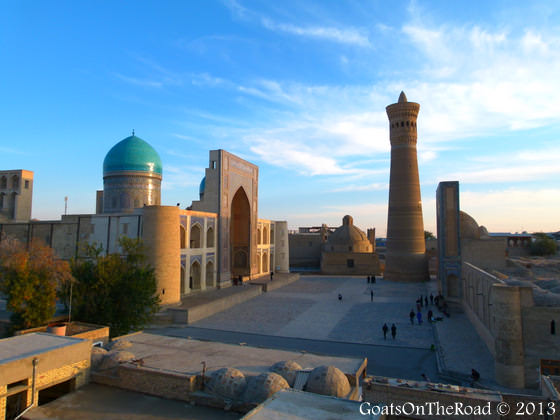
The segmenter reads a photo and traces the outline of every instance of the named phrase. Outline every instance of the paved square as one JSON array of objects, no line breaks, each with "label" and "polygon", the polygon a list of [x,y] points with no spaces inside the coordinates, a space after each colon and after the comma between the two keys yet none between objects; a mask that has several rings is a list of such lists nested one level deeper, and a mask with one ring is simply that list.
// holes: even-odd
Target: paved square
[{"label": "paved square", "polygon": [[[435,342],[431,325],[427,323],[411,325],[408,314],[412,308],[416,311],[416,300],[421,295],[426,295],[427,284],[397,283],[379,280],[374,284],[367,284],[366,277],[322,276],[302,276],[300,280],[280,289],[264,294],[244,303],[193,324],[194,327],[207,328],[281,336],[369,344],[380,344],[405,347],[428,348]],[[393,323],[397,326],[397,335],[395,341],[391,337],[390,331],[386,340],[383,339],[382,327],[385,322],[390,328]],[[373,303],[370,296],[371,288],[374,292]],[[338,300],[338,294],[342,294],[342,301]]]}]

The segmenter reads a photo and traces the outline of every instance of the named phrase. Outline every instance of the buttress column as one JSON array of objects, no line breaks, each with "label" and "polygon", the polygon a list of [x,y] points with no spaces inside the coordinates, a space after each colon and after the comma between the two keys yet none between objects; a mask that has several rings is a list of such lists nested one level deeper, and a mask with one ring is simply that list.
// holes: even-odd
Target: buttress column
[{"label": "buttress column", "polygon": [[385,107],[390,123],[391,161],[387,237],[386,263],[384,277],[389,280],[398,281],[423,281],[429,279],[424,233],[422,208],[416,147],[417,139],[417,118],[420,107],[418,103],[408,102],[405,93],[401,92],[398,102]]}]

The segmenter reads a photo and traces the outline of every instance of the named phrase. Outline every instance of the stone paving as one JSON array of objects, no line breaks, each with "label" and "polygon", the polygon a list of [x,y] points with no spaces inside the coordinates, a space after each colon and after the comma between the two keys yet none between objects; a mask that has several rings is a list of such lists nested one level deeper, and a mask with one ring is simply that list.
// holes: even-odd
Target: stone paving
[{"label": "stone paving", "polygon": [[[196,327],[281,336],[355,343],[420,348],[430,348],[433,343],[437,345],[443,368],[450,372],[469,376],[473,367],[480,372],[485,385],[494,386],[494,362],[491,354],[460,307],[450,307],[451,317],[432,325],[427,322],[411,325],[408,315],[412,308],[416,312],[416,300],[421,295],[437,294],[437,283],[435,279],[425,283],[397,283],[378,279],[375,284],[367,284],[366,277],[303,275],[300,280],[285,287],[259,296],[247,302],[193,324]],[[394,341],[389,333],[385,341],[381,329],[384,322],[390,327],[393,322],[397,327],[397,336]],[[437,317],[437,309],[431,305],[423,312],[424,318],[428,309],[432,309]],[[373,303],[370,299],[371,287],[374,292]],[[341,303],[338,299],[339,292],[343,298]]]},{"label": "stone paving", "polygon": [[[265,334],[281,336],[369,344],[378,344],[422,348],[429,348],[434,342],[432,327],[427,323],[411,325],[408,316],[411,308],[415,308],[415,300],[426,291],[426,284],[395,283],[377,279],[376,284],[367,284],[365,277],[302,276],[300,280],[280,289],[259,296],[247,302],[193,324],[196,327]],[[397,327],[397,336],[394,341],[389,334],[384,341],[382,330],[383,323],[387,323],[390,328],[393,322]],[[370,286],[374,291],[374,300],[370,302]],[[338,294],[342,294],[342,301],[338,300]]]}]

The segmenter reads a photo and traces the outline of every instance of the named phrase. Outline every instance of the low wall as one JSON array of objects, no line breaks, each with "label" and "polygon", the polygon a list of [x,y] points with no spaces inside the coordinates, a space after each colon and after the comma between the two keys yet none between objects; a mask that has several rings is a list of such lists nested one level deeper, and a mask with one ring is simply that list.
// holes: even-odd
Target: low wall
[{"label": "low wall", "polygon": [[259,295],[263,292],[261,286],[248,285],[250,286],[244,286],[245,290],[205,303],[188,308],[169,308],[168,310],[171,314],[174,323],[185,323],[189,324],[208,317],[241,303],[251,299]]},{"label": "low wall", "polygon": [[[424,414],[420,410],[412,415],[407,414],[397,418],[428,419],[471,419],[473,420],[482,418],[487,419],[502,419],[496,412],[496,406],[502,400],[500,394],[496,392],[489,392],[476,389],[475,392],[442,392],[434,390],[429,390],[425,388],[413,388],[409,386],[396,386],[385,383],[378,382],[376,378],[368,377],[362,382],[363,400],[372,403],[381,403],[388,406],[392,404],[396,406],[410,407],[412,403],[415,407],[424,407]],[[450,416],[432,411],[430,415],[428,403],[432,403],[432,410],[436,410],[433,406],[437,401],[440,406],[455,406],[456,402],[471,406],[485,406],[491,404],[491,416],[467,415],[452,415]],[[392,378],[381,378],[385,380],[389,380]]]},{"label": "low wall", "polygon": [[256,284],[261,286],[263,292],[269,292],[283,287],[296,281],[300,279],[300,275],[296,273],[290,273],[286,274],[279,275],[279,274],[274,275],[274,281],[267,281],[262,283],[256,282],[251,282],[252,284]]}]

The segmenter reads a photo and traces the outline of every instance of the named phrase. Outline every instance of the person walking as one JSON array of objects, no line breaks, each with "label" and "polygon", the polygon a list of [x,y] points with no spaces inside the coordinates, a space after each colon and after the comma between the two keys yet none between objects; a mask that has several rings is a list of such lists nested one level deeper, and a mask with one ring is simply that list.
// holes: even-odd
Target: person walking
[{"label": "person walking", "polygon": [[338,299],[341,303],[342,301],[342,296],[339,292],[338,297]]},{"label": "person walking", "polygon": [[389,329],[386,323],[385,323],[382,328],[383,333],[384,337],[385,341],[386,340],[386,336]]},{"label": "person walking", "polygon": [[270,280],[272,283],[273,279],[274,273],[272,270],[270,273]]},{"label": "person walking", "polygon": [[369,285],[370,281],[370,276],[367,276],[367,282]]},{"label": "person walking", "polygon": [[375,285],[376,281],[376,276],[374,275],[371,276],[372,280],[372,284],[373,282]]},{"label": "person walking", "polygon": [[394,323],[393,323],[391,327],[391,332],[393,340],[394,339],[396,338],[397,328]]},{"label": "person walking", "polygon": [[418,323],[419,325],[422,324],[422,313],[420,311],[416,314],[417,316]]},{"label": "person walking", "polygon": [[434,297],[432,293],[430,295],[430,304],[433,305],[434,303]]},{"label": "person walking", "polygon": [[424,296],[420,295],[419,301],[421,308],[423,305],[423,297]]},{"label": "person walking", "polygon": [[413,326],[414,323],[414,318],[416,314],[415,313],[412,308],[409,314],[410,320],[410,321]]},{"label": "person walking", "polygon": [[428,306],[428,298],[426,295],[424,298],[424,302],[426,307]]},{"label": "person walking", "polygon": [[429,310],[427,315],[428,317],[428,322],[432,322],[433,314],[432,310]]},{"label": "person walking", "polygon": [[371,302],[373,302],[373,294],[374,296],[373,290],[370,290]]}]

